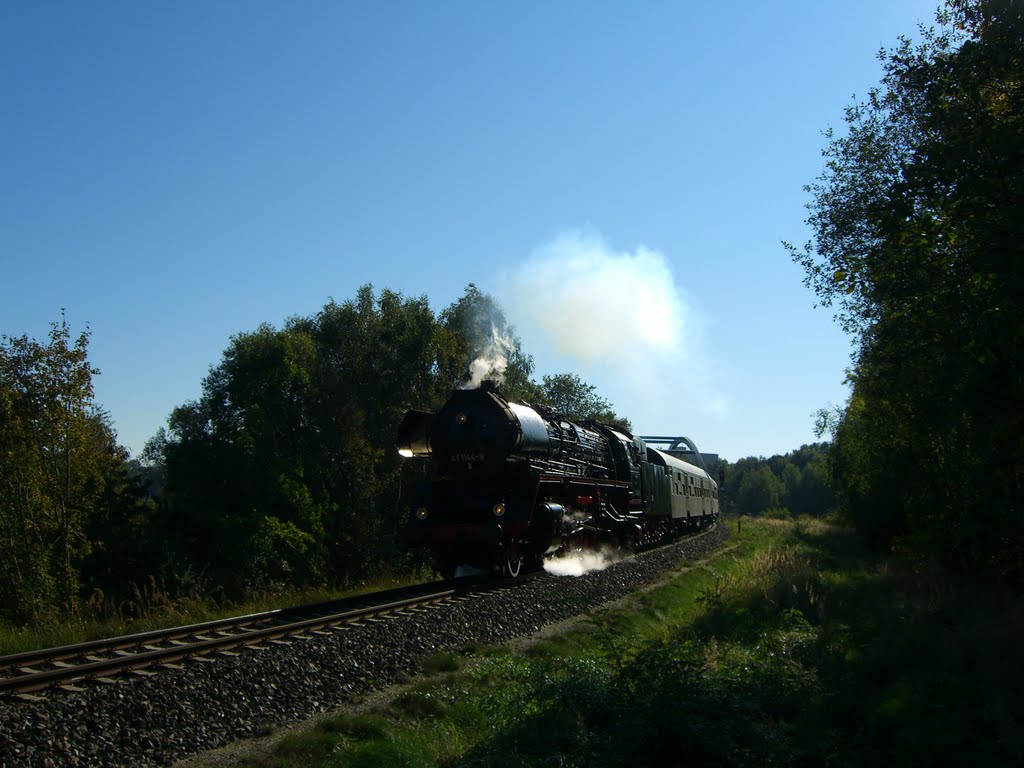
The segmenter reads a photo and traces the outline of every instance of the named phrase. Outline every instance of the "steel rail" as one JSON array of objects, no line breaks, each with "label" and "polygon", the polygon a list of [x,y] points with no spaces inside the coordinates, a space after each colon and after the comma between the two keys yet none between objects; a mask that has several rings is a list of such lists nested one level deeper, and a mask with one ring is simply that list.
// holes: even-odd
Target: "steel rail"
[{"label": "steel rail", "polygon": [[187,625],[176,626],[67,645],[41,649],[0,656],[0,672],[44,662],[57,661],[167,641],[206,632],[245,627],[265,622],[282,620],[287,621],[289,617],[316,611],[321,612],[334,609],[345,604],[354,604],[417,592],[431,592],[442,588],[448,583],[443,581],[396,588],[331,600],[219,619]]},{"label": "steel rail", "polygon": [[[299,634],[307,630],[343,625],[360,619],[442,601],[450,598],[523,584],[543,574],[539,571],[514,578],[479,581],[469,577],[457,586],[448,581],[416,585],[330,601],[262,612],[72,645],[27,652],[0,657],[0,670],[14,668],[21,673],[0,678],[0,696],[34,692],[59,684],[173,663],[179,660]],[[261,627],[252,625],[319,610],[412,592],[422,593],[404,598]],[[65,665],[46,670],[31,669],[31,664],[60,662],[64,659],[87,657],[86,663]],[[141,647],[145,650],[105,659],[90,658],[94,652],[115,652],[130,647]],[[213,638],[204,637],[203,632],[224,631],[230,628],[238,629],[239,633]],[[687,538],[699,538],[717,527],[714,523],[703,530],[691,534]],[[174,641],[180,644],[165,648],[151,648],[152,643]],[[185,642],[178,639],[188,637],[197,639]],[[440,586],[440,591],[429,591]]]},{"label": "steel rail", "polygon": [[0,679],[0,694],[27,693],[40,690],[59,683],[104,676],[113,673],[137,670],[157,665],[171,663],[187,657],[198,656],[297,634],[307,630],[350,623],[359,619],[440,601],[458,595],[457,590],[450,588],[443,591],[390,602],[248,631],[240,634],[214,638],[205,638],[175,647],[148,650],[126,656],[95,660],[82,664],[41,671],[34,670],[24,674]]}]

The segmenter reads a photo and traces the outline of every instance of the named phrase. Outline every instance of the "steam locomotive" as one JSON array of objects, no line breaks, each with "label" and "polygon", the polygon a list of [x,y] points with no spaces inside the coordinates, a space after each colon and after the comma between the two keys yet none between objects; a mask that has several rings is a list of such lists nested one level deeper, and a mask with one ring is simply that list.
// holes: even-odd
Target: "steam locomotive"
[{"label": "steam locomotive", "polygon": [[[710,524],[718,516],[718,488],[705,469],[646,445],[643,439],[615,427],[590,421],[574,423],[548,407],[508,402],[491,381],[477,389],[457,390],[438,413],[408,410],[399,428],[398,447],[402,457],[430,457],[430,478],[417,488],[413,511],[406,529],[407,544],[432,552],[441,573],[453,576],[460,567],[499,571],[514,578],[523,569],[537,568],[546,556],[605,545],[635,549],[654,545],[681,533]],[[698,463],[701,456],[690,442]]]}]

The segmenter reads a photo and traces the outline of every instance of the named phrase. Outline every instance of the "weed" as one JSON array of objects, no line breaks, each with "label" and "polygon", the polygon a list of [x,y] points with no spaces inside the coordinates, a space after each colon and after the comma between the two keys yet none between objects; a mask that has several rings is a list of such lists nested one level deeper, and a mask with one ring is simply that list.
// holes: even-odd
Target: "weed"
[{"label": "weed", "polygon": [[438,674],[448,672],[454,672],[460,669],[462,664],[461,659],[454,653],[446,651],[436,651],[425,658],[422,663],[422,669],[425,674]]},{"label": "weed", "polygon": [[628,642],[629,634],[621,631],[623,622],[620,615],[609,611],[588,611],[588,617],[594,629],[593,634],[597,646],[605,658],[609,660],[616,671],[624,669],[631,655]]},{"label": "weed", "polygon": [[375,714],[367,715],[350,716],[342,715],[321,720],[314,730],[326,734],[339,734],[358,739],[367,739],[380,737],[386,733],[388,722],[384,717]]},{"label": "weed", "polygon": [[394,709],[401,713],[414,719],[435,718],[439,717],[446,713],[447,707],[441,699],[428,691],[412,691],[401,694],[393,703]]},{"label": "weed", "polygon": [[722,607],[723,589],[723,580],[721,576],[713,573],[715,580],[714,585],[703,588],[695,600],[707,611],[713,611],[718,610]]}]

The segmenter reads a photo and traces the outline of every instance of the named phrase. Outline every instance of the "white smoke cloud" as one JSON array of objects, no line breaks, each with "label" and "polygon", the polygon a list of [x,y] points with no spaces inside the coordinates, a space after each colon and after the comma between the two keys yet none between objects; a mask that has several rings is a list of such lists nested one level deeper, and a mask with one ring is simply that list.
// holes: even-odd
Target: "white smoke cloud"
[{"label": "white smoke cloud", "polygon": [[518,313],[542,331],[556,353],[573,357],[585,363],[603,363],[613,365],[631,365],[654,356],[660,359],[681,357],[687,352],[683,343],[693,321],[683,294],[675,282],[667,259],[660,252],[640,246],[633,252],[614,252],[600,236],[578,232],[568,232],[536,250],[510,279]]},{"label": "white smoke cloud", "polygon": [[598,233],[568,230],[535,250],[514,272],[505,276],[502,298],[528,350],[542,359],[558,360],[559,370],[538,370],[538,375],[565,372],[565,365],[596,386],[618,412],[630,418],[640,434],[690,428],[696,415],[722,415],[728,410],[726,400],[717,390],[710,360],[703,345],[706,318],[696,310],[685,289],[676,281],[670,260],[661,252],[641,245],[630,251],[614,250]]},{"label": "white smoke cloud", "polygon": [[508,364],[508,356],[514,347],[514,339],[502,335],[492,322],[491,327],[491,335],[486,344],[469,366],[470,381],[463,385],[463,389],[477,389],[483,381],[489,379],[500,385],[504,379],[504,373]]}]

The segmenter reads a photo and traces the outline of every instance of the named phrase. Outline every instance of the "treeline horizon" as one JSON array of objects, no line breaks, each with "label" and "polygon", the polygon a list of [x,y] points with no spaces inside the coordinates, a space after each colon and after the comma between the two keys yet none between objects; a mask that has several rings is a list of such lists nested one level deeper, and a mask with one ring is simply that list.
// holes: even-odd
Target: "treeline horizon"
[{"label": "treeline horizon", "polygon": [[351,300],[329,301],[317,314],[289,319],[280,329],[267,324],[231,337],[220,361],[203,380],[201,397],[178,406],[136,459],[118,442],[108,416],[94,400],[92,379],[98,372],[88,360],[89,329],[74,337],[63,315],[43,343],[26,337],[3,337],[0,346],[0,593],[0,619],[21,625],[75,616],[84,611],[141,611],[134,597],[149,588],[173,598],[238,600],[281,589],[352,584],[391,572],[410,572],[421,565],[400,541],[414,487],[426,469],[420,462],[401,462],[394,447],[398,424],[408,407],[436,409],[470,379],[469,366],[497,333],[508,342],[501,391],[510,399],[548,405],[574,419],[591,419],[631,427],[592,386],[570,372],[533,379],[534,364],[494,299],[470,284],[461,298],[435,315],[425,298],[362,286]]},{"label": "treeline horizon", "polygon": [[[92,379],[98,372],[88,360],[89,329],[74,338],[66,319],[53,323],[47,342],[4,336],[0,351],[0,470],[6,481],[0,489],[0,618],[14,624],[39,623],[86,612],[131,614],[146,610],[136,598],[147,590],[178,598],[237,601],[282,589],[350,584],[388,573],[409,573],[423,565],[401,542],[413,490],[426,466],[399,459],[394,442],[399,422],[409,407],[436,409],[469,380],[470,365],[497,332],[509,341],[500,391],[510,399],[546,405],[574,420],[592,419],[631,430],[631,424],[577,374],[546,375],[534,381],[534,365],[495,300],[470,284],[460,299],[435,315],[425,299],[363,285],[352,300],[328,302],[316,315],[290,318],[281,329],[267,324],[231,337],[219,363],[203,379],[201,397],[178,406],[136,459],[118,442],[107,413],[94,401]],[[815,445],[769,460],[749,458],[729,465],[729,476],[750,515],[778,507],[800,514],[822,514],[806,504],[823,482],[823,446]]]},{"label": "treeline horizon", "polygon": [[719,469],[726,475],[718,496],[725,501],[725,512],[738,515],[762,516],[781,519],[800,517],[837,518],[836,500],[829,484],[829,454],[831,446],[827,441],[803,445],[789,452],[768,457],[749,456],[731,463],[721,458],[717,465],[707,467],[717,481]]}]

